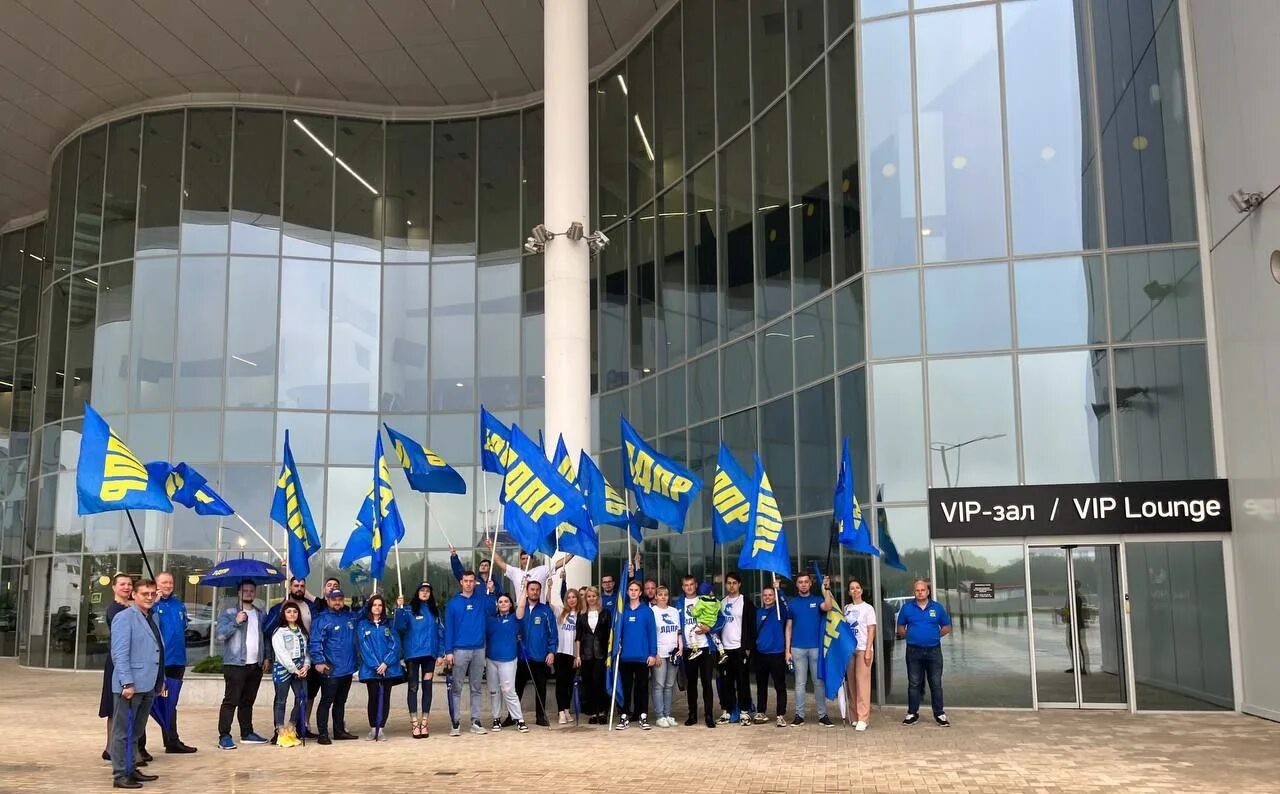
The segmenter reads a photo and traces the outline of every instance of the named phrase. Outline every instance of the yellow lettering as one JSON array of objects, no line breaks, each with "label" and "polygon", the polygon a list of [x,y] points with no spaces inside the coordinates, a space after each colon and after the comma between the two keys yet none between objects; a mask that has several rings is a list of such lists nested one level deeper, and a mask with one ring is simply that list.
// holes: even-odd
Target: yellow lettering
[{"label": "yellow lettering", "polygon": [[724,521],[732,523],[744,522],[749,520],[750,512],[750,504],[725,471],[718,471],[715,476],[713,494],[714,507]]},{"label": "yellow lettering", "polygon": [[511,501],[515,496],[533,476],[532,470],[523,462],[518,462],[513,466],[508,466],[504,481],[504,497],[506,501]]},{"label": "yellow lettering", "polygon": [[532,514],[534,507],[550,493],[549,488],[535,476],[531,476],[526,484],[515,497],[515,502],[526,512]]},{"label": "yellow lettering", "polygon": [[557,527],[556,532],[558,538],[566,534],[577,534],[577,528],[572,524],[568,522],[562,522]]},{"label": "yellow lettering", "polygon": [[824,641],[824,649],[829,649],[832,641],[839,638],[839,624],[841,619],[837,612],[833,610],[828,613],[823,641]]},{"label": "yellow lettering", "polygon": [[197,490],[195,494],[195,499],[200,502],[206,504],[211,504],[214,499],[202,490]]},{"label": "yellow lettering", "polygon": [[104,480],[100,487],[99,498],[108,502],[118,501],[126,497],[130,492],[145,490],[149,481],[145,467],[119,438],[112,432],[108,439],[103,471]]},{"label": "yellow lettering", "polygon": [[757,501],[757,516],[755,538],[753,542],[752,557],[761,551],[773,551],[782,530],[782,518],[775,498],[772,493],[767,475],[762,480]]},{"label": "yellow lettering", "polygon": [[569,481],[572,482],[576,479],[573,464],[570,458],[566,456],[560,463],[557,470],[564,477]]},{"label": "yellow lettering", "polygon": [[402,468],[409,469],[411,468],[411,461],[403,444],[398,438],[394,443],[394,449],[401,464]]},{"label": "yellow lettering", "polygon": [[424,448],[424,454],[430,464],[434,466],[443,467],[447,465],[445,461],[439,456],[430,450]]},{"label": "yellow lettering", "polygon": [[530,514],[533,521],[538,521],[544,516],[557,514],[564,508],[565,504],[559,497],[553,494],[549,494],[539,505],[532,510]]},{"label": "yellow lettering", "polygon": [[605,507],[606,511],[612,515],[617,516],[625,515],[627,511],[627,505],[625,501],[612,486],[606,483],[606,488]]}]

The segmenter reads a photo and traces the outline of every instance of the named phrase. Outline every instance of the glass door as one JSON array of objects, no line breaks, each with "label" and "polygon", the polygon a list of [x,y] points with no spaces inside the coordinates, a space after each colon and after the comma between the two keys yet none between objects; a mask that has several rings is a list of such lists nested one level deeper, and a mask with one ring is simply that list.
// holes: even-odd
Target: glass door
[{"label": "glass door", "polygon": [[1115,544],[1083,545],[1031,546],[1028,552],[1031,612],[1034,631],[1035,675],[1038,703],[1043,707],[1074,708],[1127,708],[1129,699],[1123,637],[1122,591],[1120,585],[1119,545]]}]

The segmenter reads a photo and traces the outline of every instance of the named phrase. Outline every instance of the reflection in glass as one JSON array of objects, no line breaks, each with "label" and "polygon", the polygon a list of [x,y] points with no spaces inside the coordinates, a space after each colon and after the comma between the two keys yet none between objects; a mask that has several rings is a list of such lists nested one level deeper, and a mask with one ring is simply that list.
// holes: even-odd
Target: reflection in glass
[{"label": "reflection in glass", "polygon": [[229,206],[230,202],[230,171],[232,144],[232,112],[228,109],[211,109],[201,108],[188,111],[183,176],[183,190],[181,224],[181,245],[184,254],[199,253],[225,253],[228,249]]},{"label": "reflection in glass", "polygon": [[839,420],[839,437],[842,445],[844,437],[850,441],[850,452],[854,467],[854,481],[855,491],[863,505],[870,504],[868,456],[870,452],[868,440],[868,399],[865,368],[859,368],[838,376]]},{"label": "reflection in glass", "polygon": [[1205,335],[1202,274],[1198,249],[1110,255],[1107,261],[1112,337],[1115,343],[1203,337]]},{"label": "reflection in glass", "polygon": [[752,249],[753,238],[752,221],[755,211],[752,195],[750,134],[742,134],[719,153],[721,179],[720,216],[722,230],[719,248],[723,263],[723,301],[725,338],[731,338],[751,329],[754,324],[755,298],[755,276]]},{"label": "reflection in glass", "polygon": [[1005,349],[1011,347],[1008,268],[1003,264],[932,269],[925,271],[925,310],[928,353],[933,354]]},{"label": "reflection in glass", "polygon": [[[517,245],[530,228],[544,218],[544,166],[543,157],[545,115],[540,105],[525,111],[522,115],[522,150],[521,157],[523,222],[518,225]],[[592,194],[591,217],[596,218],[595,192],[598,174],[593,157],[589,169],[590,190]],[[592,110],[590,122],[592,126],[589,139],[592,153],[596,152],[597,132],[594,93],[588,103]]]},{"label": "reflection in glass", "polygon": [[632,379],[637,379],[653,372],[657,365],[656,343],[657,323],[657,270],[655,262],[655,230],[657,226],[653,204],[642,209],[629,223],[631,230],[631,285],[630,330]]},{"label": "reflection in glass", "polygon": [[872,371],[872,394],[874,425],[875,453],[878,499],[897,501],[924,499],[926,494],[925,473],[926,465],[925,454],[924,405],[921,364],[916,362],[875,365]]},{"label": "reflection in glass", "polygon": [[[173,549],[212,549],[218,544],[219,521],[197,515],[194,510],[181,509],[173,513],[169,541],[166,548]],[[212,485],[220,479],[220,467],[215,464],[207,464],[199,467],[200,473],[207,478]],[[159,561],[152,554],[152,565],[158,567]],[[218,429],[215,418],[214,430]],[[217,490],[217,485],[210,486]],[[238,526],[242,526],[237,522],[233,522]]]},{"label": "reflection in glass", "polygon": [[67,338],[63,416],[70,417],[82,415],[84,411],[84,404],[91,399],[91,385],[93,381],[94,340],[96,333],[96,315],[97,287],[81,278],[73,278],[70,291]]},{"label": "reflection in glass", "polygon": [[[51,181],[50,218],[51,229],[48,246],[54,266],[52,275],[57,278],[70,272],[73,248],[75,200],[78,160],[81,141],[78,137],[63,148],[54,167]],[[56,207],[56,216],[52,213]]]},{"label": "reflection in glass", "polygon": [[[798,513],[828,509],[831,501],[831,474],[837,471],[837,443],[835,409],[835,386],[833,380],[828,380],[797,393],[795,400],[797,417],[796,437],[799,465],[799,501],[795,508]],[[830,518],[823,516],[822,521],[827,522]]]},{"label": "reflection in glass", "polygon": [[685,230],[684,197],[682,186],[678,185],[658,198],[658,219],[657,223],[659,267],[658,315],[656,349],[656,369],[664,369],[684,359],[686,347],[685,320],[687,315],[686,266],[684,235]]},{"label": "reflection in glass", "polygon": [[834,294],[835,307],[837,367],[841,369],[864,361],[866,342],[865,309],[863,291],[864,279],[849,283]]},{"label": "reflection in glass", "polygon": [[[900,554],[903,570],[882,564],[880,568],[880,596],[876,604],[880,625],[888,627],[896,625],[897,615],[903,603],[913,598],[913,583],[916,578],[929,578],[931,574],[927,509],[923,506],[877,509],[878,546],[883,549],[890,541]],[[907,684],[905,672],[905,642],[896,639],[893,631],[886,630],[876,633],[882,645],[881,658],[887,660],[883,667],[885,695],[887,703],[905,703],[907,698]]]},{"label": "reflection in glass", "polygon": [[683,16],[683,40],[689,44],[683,48],[683,71],[682,82],[685,94],[684,124],[686,164],[694,164],[709,154],[715,145],[715,53],[713,44],[715,33],[715,5],[711,2],[682,3],[680,11]]},{"label": "reflection in glass", "polygon": [[873,275],[869,283],[871,354],[874,359],[921,354],[921,347],[919,292],[919,276],[916,270]]},{"label": "reflection in glass", "polygon": [[884,14],[906,11],[908,0],[861,0],[860,5],[861,15],[864,19]]},{"label": "reflection in glass", "polygon": [[[826,113],[831,117],[831,158],[829,179],[836,185],[832,221],[834,228],[831,242],[834,271],[833,281],[838,284],[862,270],[860,174],[858,143],[858,118],[856,76],[857,63],[856,38],[852,35],[844,38],[829,54],[829,90]],[[837,7],[834,1],[829,10]]]},{"label": "reflection in glass", "polygon": [[427,266],[383,267],[383,301],[381,347],[382,392],[379,401],[382,411],[422,412],[429,409],[428,382],[430,307],[430,272]]},{"label": "reflection in glass", "polygon": [[[374,444],[381,427],[376,414],[347,414],[331,413],[328,418],[328,461],[329,465],[368,465],[373,459]],[[391,467],[398,468],[393,449],[384,449],[384,454],[388,455],[388,462]],[[406,428],[396,422],[395,429],[401,432],[408,432]]]},{"label": "reflection in glass", "polygon": [[[794,416],[793,398],[789,396],[760,406],[758,410],[760,427],[760,453],[783,516],[797,514],[796,464],[795,460],[797,439]],[[737,438],[729,435],[726,431],[726,438]]]},{"label": "reflection in glass", "polygon": [[908,18],[900,17],[862,26],[861,73],[877,75],[877,79],[863,81],[863,123],[865,131],[867,165],[865,169],[869,266],[873,268],[917,263],[917,246],[914,141],[912,115],[910,33]]},{"label": "reflection in glass", "polygon": [[1014,267],[1018,346],[1023,348],[1101,343],[1106,341],[1105,286],[1101,257],[1087,256],[1015,262]]},{"label": "reflection in glass", "polygon": [[756,175],[754,203],[756,268],[758,275],[757,310],[761,323],[780,316],[791,309],[791,259],[787,143],[787,106],[785,100],[771,109],[756,125],[754,130]]},{"label": "reflection in glass", "polygon": [[628,128],[631,123],[628,116],[628,88],[625,62],[621,64],[597,83],[598,133],[598,163],[601,225],[607,228],[627,215],[627,150]]},{"label": "reflection in glass", "polygon": [[266,412],[225,411],[224,416],[223,459],[229,462],[270,462],[273,458],[273,447],[275,414]]},{"label": "reflection in glass", "polygon": [[431,406],[437,410],[454,410],[472,408],[474,404],[475,356],[476,342],[475,319],[475,266],[473,261],[432,265],[431,312]]},{"label": "reflection in glass", "polygon": [[235,165],[233,172],[231,223],[231,251],[238,253],[276,254],[280,248],[279,232],[281,221],[281,149],[283,114],[278,112],[239,109],[235,110]]},{"label": "reflection in glass", "polygon": [[655,175],[655,155],[653,144],[656,135],[653,111],[654,92],[652,72],[653,66],[653,45],[646,37],[632,52],[627,60],[628,98],[628,159],[629,209],[634,210],[650,201],[654,195]]},{"label": "reflection in glass", "polygon": [[434,242],[441,255],[467,255],[475,252],[476,123],[473,119],[436,123],[434,130]]},{"label": "reflection in glass", "polygon": [[718,356],[713,353],[691,361],[688,365],[689,377],[689,423],[696,423],[719,415],[718,392],[719,383]]},{"label": "reflection in glass", "polygon": [[795,376],[797,385],[802,385],[829,374],[832,370],[833,354],[833,341],[831,337],[833,320],[832,300],[828,297],[798,311],[794,316]]},{"label": "reflection in glass", "polygon": [[731,0],[717,0],[715,8],[716,106],[719,142],[732,138],[751,118],[750,21],[747,4]]},{"label": "reflection in glass", "polygon": [[276,454],[277,459],[281,459],[286,430],[289,434],[291,450],[296,462],[300,464],[313,463],[318,464],[324,463],[326,452],[326,437],[327,415],[322,413],[286,412],[281,411],[277,416],[276,442],[274,448],[282,451]]},{"label": "reflection in glass", "polygon": [[790,79],[793,80],[809,67],[822,51],[825,42],[824,27],[824,4],[822,0],[788,0],[787,5],[787,49],[789,53],[790,69]]},{"label": "reflection in glass", "polygon": [[[178,303],[178,316],[181,320],[176,329],[177,361],[176,406],[182,408],[219,407],[221,403],[221,388],[224,369],[223,332],[226,317],[227,263],[224,257],[183,257],[180,265]],[[254,284],[254,290],[260,293],[274,294],[275,284]],[[270,335],[258,337],[259,342],[271,339]],[[241,322],[239,317],[234,317],[237,324]]]},{"label": "reflection in glass", "polygon": [[930,409],[929,423],[932,477],[934,487],[1001,485],[1015,484],[1019,481],[1015,423],[1013,405],[1013,375],[1010,356],[932,360],[928,365]]},{"label": "reflection in glass", "polygon": [[758,336],[760,394],[760,399],[768,399],[793,390],[792,344],[792,318],[787,318],[767,328]]},{"label": "reflection in glass", "polygon": [[1109,381],[1108,360],[1104,350],[1081,350],[1018,356],[1024,479],[1026,484],[1102,482],[1115,480],[1113,457],[1114,431],[1107,386]]},{"label": "reflection in glass", "polygon": [[1207,478],[1214,476],[1214,450],[1211,427],[1207,365],[1204,344],[1118,349],[1114,353],[1116,419],[1121,479],[1127,481]]},{"label": "reflection in glass", "polygon": [[749,337],[722,349],[721,390],[723,401],[722,410],[727,413],[756,403],[755,378],[755,337]]},{"label": "reflection in glass", "polygon": [[178,273],[177,261],[172,257],[136,261],[134,265],[133,288],[131,363],[132,396],[129,404],[132,409],[162,409],[171,406],[174,374],[174,333],[177,303],[175,299]]},{"label": "reflection in glass", "polygon": [[754,0],[750,5],[751,21],[752,91],[754,113],[759,113],[782,92],[787,82],[785,0]]},{"label": "reflection in glass", "polygon": [[[174,413],[173,447],[185,460],[194,463],[208,463],[220,460],[223,433],[222,428],[222,413],[218,411],[184,411]],[[215,476],[201,469],[201,473],[213,482]]]},{"label": "reflection in glass", "polygon": [[478,325],[478,400],[492,410],[498,408],[517,407],[521,405],[520,358],[521,343],[520,268],[518,262],[484,264],[477,270],[478,312],[483,319]]},{"label": "reflection in glass", "polygon": [[103,126],[83,136],[81,143],[72,255],[74,268],[78,268],[98,263],[103,211],[103,180],[105,168],[105,154],[107,131]]},{"label": "reflection in glass", "polygon": [[382,213],[385,202],[382,196],[383,149],[383,124],[379,121],[337,119],[335,159],[334,238],[334,258],[377,262],[381,259]]},{"label": "reflection in glass", "polygon": [[[600,385],[602,391],[626,385],[630,379],[629,361],[630,343],[628,320],[629,298],[627,260],[628,250],[615,235],[615,242],[599,254],[600,280],[601,295],[599,301],[598,322],[600,361]],[[629,239],[625,232],[628,226],[624,225],[617,228],[624,238]]]},{"label": "reflection in glass", "polygon": [[107,147],[107,168],[104,189],[101,257],[103,262],[110,262],[131,257],[134,249],[134,237],[137,214],[137,186],[141,123],[139,118],[110,124]]},{"label": "reflection in glass", "polygon": [[[825,74],[823,69],[814,69],[791,90],[791,195],[789,213],[793,230],[792,259],[795,272],[795,302],[799,305],[831,287],[831,209],[827,155]],[[856,135],[849,130],[841,130],[834,137],[856,139]]]},{"label": "reflection in glass", "polygon": [[[144,116],[143,142],[139,180],[138,203],[137,256],[177,252],[178,247],[178,230],[181,185],[180,178],[183,148],[184,113],[180,110]],[[62,247],[62,218],[60,214],[58,245]],[[66,185],[64,169],[64,190]]]},{"label": "reflection in glass", "polygon": [[327,405],[328,383],[330,293],[330,262],[287,259],[282,261],[281,301],[279,335],[279,379],[277,391],[278,406],[288,408],[324,409]]},{"label": "reflection in glass", "polygon": [[483,253],[492,252],[510,252],[518,249],[522,238],[520,219],[520,155],[521,115],[513,114],[480,120],[480,168],[478,191],[479,251]]},{"label": "reflection in glass", "polygon": [[715,160],[711,159],[697,169],[685,184],[689,188],[686,203],[686,212],[689,247],[688,258],[688,346],[690,354],[703,352],[716,344],[718,338],[719,312],[717,243],[716,180]]},{"label": "reflection in glass", "polygon": [[375,410],[379,404],[378,393],[380,354],[380,307],[381,293],[380,276],[382,268],[378,265],[337,262],[333,264],[333,288],[336,299],[333,303],[330,372],[330,407],[334,410]]},{"label": "reflection in glass", "polygon": [[683,92],[681,22],[681,11],[677,9],[666,15],[654,29],[653,40],[654,63],[655,133],[652,143],[657,162],[658,189],[675,184],[684,172],[684,161],[682,155],[682,108]]},{"label": "reflection in glass", "polygon": [[226,387],[226,407],[268,407],[275,404],[277,294],[279,266],[274,258],[233,257],[230,261],[227,316],[234,318],[227,332]]},{"label": "reflection in glass", "polygon": [[383,220],[385,258],[386,262],[425,262],[430,251],[431,215],[432,124],[428,122],[418,123],[391,123],[386,127],[385,166],[386,187]]},{"label": "reflection in glass", "polygon": [[[98,411],[106,413],[126,410],[130,381],[129,372],[132,283],[133,266],[130,261],[100,268],[98,272],[99,289],[93,345],[93,376],[94,404]],[[17,430],[18,405],[15,401],[15,430]],[[21,378],[14,383],[21,386]]]},{"label": "reflection in glass", "polygon": [[282,251],[285,256],[317,257],[328,258],[332,250],[332,217],[334,157],[334,118],[329,116],[309,116],[289,114],[286,130],[286,154],[284,184],[284,237]]},{"label": "reflection in glass", "polygon": [[685,426],[687,417],[685,401],[686,383],[686,368],[680,367],[658,376],[658,397],[660,401],[659,421],[658,432],[665,432]]}]

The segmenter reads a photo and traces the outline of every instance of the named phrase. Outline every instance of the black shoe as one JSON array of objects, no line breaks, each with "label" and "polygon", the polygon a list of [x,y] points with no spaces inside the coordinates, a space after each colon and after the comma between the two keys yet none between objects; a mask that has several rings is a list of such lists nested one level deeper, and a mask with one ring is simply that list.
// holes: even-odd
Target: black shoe
[{"label": "black shoe", "polygon": [[335,731],[332,737],[336,740],[355,740],[359,738],[355,735],[350,733],[345,730]]},{"label": "black shoe", "polygon": [[304,739],[317,739],[319,735],[309,729],[306,729]]},{"label": "black shoe", "polygon": [[691,727],[696,725],[698,721],[696,713],[691,713],[685,721],[683,725]]},{"label": "black shoe", "polygon": [[587,724],[594,725],[598,724],[597,718],[592,714],[588,719]]},{"label": "black shoe", "polygon": [[197,748],[188,746],[179,741],[177,744],[165,747],[165,753],[170,754],[188,754],[198,752]]},{"label": "black shoe", "polygon": [[278,741],[278,731],[272,733],[273,734],[268,743],[271,745],[277,745]]},{"label": "black shoe", "polygon": [[714,718],[709,714],[708,714],[705,720],[705,724],[707,728],[716,728],[716,722]]},{"label": "black shoe", "polygon": [[332,744],[332,739],[326,734],[320,734],[317,739],[317,744],[327,746]]},{"label": "black shoe", "polygon": [[104,750],[101,755],[102,760],[107,761],[111,761],[111,757],[109,751]]},{"label": "black shoe", "polygon": [[143,748],[139,748],[139,754],[141,758],[144,762],[149,762],[154,760],[152,755]]},{"label": "black shoe", "polygon": [[818,725],[825,727],[832,727],[834,726],[832,722],[827,715],[823,715],[818,721]]},{"label": "black shoe", "polygon": [[539,717],[535,720],[535,725],[542,727],[549,727],[549,723],[545,716]]},{"label": "black shoe", "polygon": [[142,784],[131,777],[118,777],[113,779],[113,787],[123,789],[142,789]]},{"label": "black shoe", "polygon": [[507,728],[516,726],[516,721],[514,720],[508,715],[502,722],[502,727]]},{"label": "black shoe", "polygon": [[799,726],[805,724],[805,718],[801,715],[796,715],[791,722],[791,726]]},{"label": "black shoe", "polygon": [[919,715],[916,713],[911,713],[906,715],[902,722],[903,725],[912,725],[919,721]]},{"label": "black shoe", "polygon": [[945,727],[952,727],[945,713],[942,714],[937,715],[936,714],[934,718],[936,723],[940,726]]},{"label": "black shoe", "polygon": [[148,762],[144,760],[137,760],[134,765],[136,769],[145,766],[147,766]]},{"label": "black shoe", "polygon": [[149,782],[158,780],[159,776],[140,772],[141,771],[134,770],[130,775],[132,779],[138,782]]}]

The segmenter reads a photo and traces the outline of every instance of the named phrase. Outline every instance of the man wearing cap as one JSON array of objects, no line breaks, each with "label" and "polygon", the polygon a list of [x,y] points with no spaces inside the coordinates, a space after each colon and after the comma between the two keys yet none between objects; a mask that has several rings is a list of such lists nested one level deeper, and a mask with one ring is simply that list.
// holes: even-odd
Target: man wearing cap
[{"label": "man wearing cap", "polygon": [[330,710],[333,718],[333,740],[355,740],[357,736],[346,731],[345,720],[345,707],[357,664],[355,617],[345,603],[343,591],[335,588],[326,593],[326,609],[315,616],[311,629],[310,651],[315,672],[319,674],[321,692],[317,712],[318,744],[329,745],[332,741],[328,730]]}]

